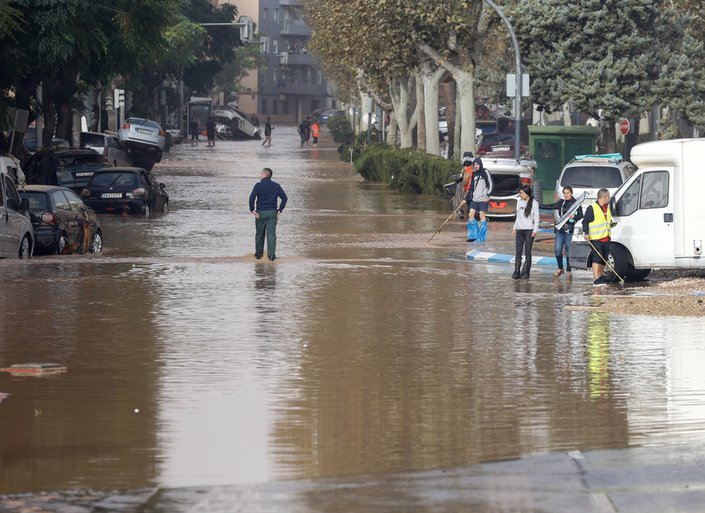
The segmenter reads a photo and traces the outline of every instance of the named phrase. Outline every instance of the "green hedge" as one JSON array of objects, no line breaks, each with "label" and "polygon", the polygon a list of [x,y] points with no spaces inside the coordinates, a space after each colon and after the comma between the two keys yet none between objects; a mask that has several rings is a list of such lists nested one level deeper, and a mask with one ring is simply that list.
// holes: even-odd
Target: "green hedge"
[{"label": "green hedge", "polygon": [[327,125],[333,136],[335,142],[346,144],[351,144],[353,141],[353,132],[351,124],[344,115],[338,115],[328,118]]},{"label": "green hedge", "polygon": [[[357,172],[368,181],[388,183],[393,187],[403,192],[419,193],[445,196],[443,185],[449,181],[450,175],[459,173],[460,164],[456,161],[430,155],[414,149],[396,149],[382,143],[378,143],[367,147],[355,146],[353,153],[354,165]],[[342,152],[342,158],[349,156],[349,147],[347,152]]]}]

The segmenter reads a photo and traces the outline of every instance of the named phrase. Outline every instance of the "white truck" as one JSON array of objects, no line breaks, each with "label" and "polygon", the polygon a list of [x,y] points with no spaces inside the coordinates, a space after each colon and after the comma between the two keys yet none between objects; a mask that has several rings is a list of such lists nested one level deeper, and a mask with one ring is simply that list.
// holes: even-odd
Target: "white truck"
[{"label": "white truck", "polygon": [[[679,139],[649,142],[637,145],[631,150],[631,161],[639,168],[614,194],[611,200],[611,210],[615,224],[611,229],[610,262],[620,277],[631,280],[640,280],[647,276],[652,268],[671,269],[705,268],[703,249],[705,238],[705,139]],[[571,260],[577,266],[589,266],[588,255],[590,247],[583,239],[582,229],[577,228],[571,247]],[[605,278],[614,281],[618,279],[607,267],[605,271]]]}]

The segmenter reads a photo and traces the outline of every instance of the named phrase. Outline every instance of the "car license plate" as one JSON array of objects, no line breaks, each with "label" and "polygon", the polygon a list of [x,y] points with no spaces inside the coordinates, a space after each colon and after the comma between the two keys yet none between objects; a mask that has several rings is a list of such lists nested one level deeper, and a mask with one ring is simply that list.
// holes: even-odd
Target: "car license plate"
[{"label": "car license plate", "polygon": [[101,196],[103,198],[122,198],[122,193],[118,193],[114,192],[112,193],[102,193]]},{"label": "car license plate", "polygon": [[497,146],[492,146],[492,151],[508,151],[510,150],[510,146],[506,145],[499,145]]},{"label": "car license plate", "polygon": [[136,130],[138,133],[145,134],[152,134],[152,131],[148,129],[140,128],[136,128]]},{"label": "car license plate", "polygon": [[93,175],[95,173],[91,172],[77,172],[73,174],[76,177],[89,177]]}]

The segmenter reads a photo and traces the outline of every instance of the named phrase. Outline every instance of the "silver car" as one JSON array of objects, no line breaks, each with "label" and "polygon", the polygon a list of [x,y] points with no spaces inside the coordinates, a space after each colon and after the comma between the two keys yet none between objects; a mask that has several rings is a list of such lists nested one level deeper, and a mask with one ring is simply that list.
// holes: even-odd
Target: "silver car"
[{"label": "silver car", "polygon": [[153,161],[160,162],[165,144],[165,132],[159,124],[148,119],[131,117],[124,122],[118,133],[118,137],[123,145],[130,151],[148,154]]},{"label": "silver car", "polygon": [[21,174],[21,169],[16,159],[9,156],[0,156],[0,258],[28,258],[32,256],[34,244],[34,234],[32,225],[28,212],[29,205],[27,200],[21,200],[16,188],[16,182]]}]

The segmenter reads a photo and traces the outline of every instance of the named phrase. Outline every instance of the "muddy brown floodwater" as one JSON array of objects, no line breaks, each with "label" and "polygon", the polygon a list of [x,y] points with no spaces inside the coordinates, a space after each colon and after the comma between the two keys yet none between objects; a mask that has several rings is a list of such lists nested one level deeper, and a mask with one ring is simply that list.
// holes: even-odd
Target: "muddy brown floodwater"
[{"label": "muddy brown floodwater", "polygon": [[[250,483],[289,479],[369,474],[390,475],[399,471],[441,468],[550,452],[705,441],[705,352],[702,317],[615,316],[609,312],[564,308],[596,305],[587,272],[566,283],[538,270],[529,282],[510,281],[505,266],[464,262],[465,244],[425,244],[448,213],[443,199],[398,194],[381,185],[363,183],[350,166],[339,161],[332,144],[299,150],[295,129],[278,126],[271,149],[254,142],[218,142],[216,148],[177,146],[154,171],[171,195],[171,213],[148,219],[104,217],[105,253],[91,256],[39,257],[28,262],[0,260],[0,367],[29,362],[53,362],[66,367],[68,372],[42,377],[0,375],[0,494],[76,489],[125,489]],[[253,259],[254,221],[247,208],[247,198],[263,166],[270,166],[291,199],[279,225],[278,261],[272,263]]]}]

